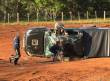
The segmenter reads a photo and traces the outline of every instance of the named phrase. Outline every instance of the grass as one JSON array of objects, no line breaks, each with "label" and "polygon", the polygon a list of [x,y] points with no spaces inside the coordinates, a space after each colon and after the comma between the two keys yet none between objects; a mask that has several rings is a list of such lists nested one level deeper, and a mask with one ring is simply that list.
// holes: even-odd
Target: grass
[{"label": "grass", "polygon": [[110,18],[104,19],[106,20],[99,18],[97,19],[87,19],[75,20],[69,21],[65,21],[65,23],[76,24],[91,24],[104,23],[110,23]]},{"label": "grass", "polygon": [[[95,24],[106,23],[110,23],[110,18],[102,19],[104,18],[100,18],[96,19],[88,19],[74,20],[64,20],[63,22],[66,24]],[[28,22],[24,21],[20,21],[19,23],[15,22],[7,23],[0,22],[0,24],[4,24],[15,25],[15,24],[26,25],[33,23],[34,24],[40,24],[38,25],[45,24],[54,24],[56,22],[52,21],[39,21],[41,22],[32,21]]]}]

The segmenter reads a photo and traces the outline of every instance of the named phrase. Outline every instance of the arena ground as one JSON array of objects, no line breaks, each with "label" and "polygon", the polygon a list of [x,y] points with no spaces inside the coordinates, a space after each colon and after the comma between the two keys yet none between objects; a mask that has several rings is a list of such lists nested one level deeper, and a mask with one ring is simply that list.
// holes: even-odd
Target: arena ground
[{"label": "arena ground", "polygon": [[[14,54],[13,45],[13,39],[17,31],[21,32],[20,33],[21,41],[21,47],[22,45],[22,38],[25,31],[29,28],[35,26],[39,25],[34,23],[28,23],[30,24],[22,25],[19,24],[13,25],[6,24],[8,25],[1,24],[0,27],[0,81],[110,81],[110,59],[109,57],[105,58],[92,58],[84,60],[77,60],[69,62],[58,62],[54,63],[50,61],[53,59],[49,58],[33,57],[31,57],[27,56],[24,51],[22,47],[21,48],[21,54],[22,54],[21,58],[19,62],[19,65],[14,66],[14,65],[9,63],[9,58],[11,54]],[[69,28],[78,27],[82,27],[82,24],[65,24],[65,27],[71,27]],[[46,26],[50,28],[53,28],[54,25],[50,24],[39,24],[42,26]],[[110,24],[97,24],[97,26],[104,27],[110,27]],[[87,24],[86,25],[87,27]]]}]

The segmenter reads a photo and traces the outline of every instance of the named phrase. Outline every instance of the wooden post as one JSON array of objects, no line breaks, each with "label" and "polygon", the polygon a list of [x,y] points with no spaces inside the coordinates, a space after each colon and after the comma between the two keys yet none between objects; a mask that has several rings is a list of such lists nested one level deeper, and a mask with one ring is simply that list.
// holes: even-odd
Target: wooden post
[{"label": "wooden post", "polygon": [[96,22],[98,22],[97,17],[97,11],[95,11],[95,16]]},{"label": "wooden post", "polygon": [[97,11],[95,11],[95,17],[97,20]]},{"label": "wooden post", "polygon": [[49,12],[49,18],[50,20],[54,20],[54,13],[53,12]]},{"label": "wooden post", "polygon": [[78,19],[80,22],[80,12],[78,12]]},{"label": "wooden post", "polygon": [[4,23],[6,23],[6,10],[4,13]]},{"label": "wooden post", "polygon": [[106,18],[106,11],[104,11],[104,21]]},{"label": "wooden post", "polygon": [[89,14],[87,10],[86,17],[87,15],[87,19],[89,19]]},{"label": "wooden post", "polygon": [[48,14],[46,9],[45,14],[45,21],[47,21],[47,14]]},{"label": "wooden post", "polygon": [[39,13],[37,11],[37,23],[39,20]]},{"label": "wooden post", "polygon": [[10,22],[10,14],[8,12],[8,25]]},{"label": "wooden post", "polygon": [[71,11],[69,12],[70,16],[70,20],[72,21],[72,12]]},{"label": "wooden post", "polygon": [[17,23],[19,23],[19,13],[17,13]]},{"label": "wooden post", "polygon": [[62,23],[64,19],[64,15],[62,11],[61,15],[62,13]]},{"label": "wooden post", "polygon": [[52,16],[53,14],[53,20],[55,23],[55,13],[54,10]]},{"label": "wooden post", "polygon": [[53,17],[55,23],[56,20],[56,12],[53,12]]},{"label": "wooden post", "polygon": [[28,22],[30,22],[30,16],[28,12],[27,14]]}]

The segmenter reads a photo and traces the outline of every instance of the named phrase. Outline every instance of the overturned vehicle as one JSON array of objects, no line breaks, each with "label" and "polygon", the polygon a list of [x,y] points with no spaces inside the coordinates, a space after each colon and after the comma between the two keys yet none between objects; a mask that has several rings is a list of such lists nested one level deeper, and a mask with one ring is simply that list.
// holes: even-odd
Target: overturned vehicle
[{"label": "overturned vehicle", "polygon": [[[85,57],[83,56],[92,57],[103,57],[110,56],[109,54],[110,50],[110,36],[109,38],[110,33],[110,29],[108,28],[83,28],[85,29],[81,28],[65,28],[65,31],[69,34],[66,36],[58,36],[60,40],[61,39],[63,41],[64,55],[66,57],[72,57],[70,58],[77,57]],[[56,36],[53,31],[54,31],[53,29],[49,29],[46,27],[35,27],[28,29],[25,33],[23,43],[24,48],[27,55],[32,56],[43,56],[48,57],[53,55],[51,51],[50,52],[50,48],[54,45],[54,43],[56,40]]]}]

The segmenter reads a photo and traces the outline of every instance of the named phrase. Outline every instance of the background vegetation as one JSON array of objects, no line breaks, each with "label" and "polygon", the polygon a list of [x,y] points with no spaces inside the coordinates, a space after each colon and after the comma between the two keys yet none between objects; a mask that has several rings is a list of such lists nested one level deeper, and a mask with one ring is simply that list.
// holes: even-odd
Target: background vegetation
[{"label": "background vegetation", "polygon": [[27,20],[27,21],[31,20],[40,21],[44,20],[47,21],[54,20],[54,19],[58,20],[62,18],[62,14],[65,20],[72,19],[72,20],[80,18],[84,19],[85,18],[98,18],[96,17],[100,18],[104,17],[104,11],[106,11],[106,17],[110,17],[110,0],[0,0],[0,21],[6,22],[10,19],[12,20],[10,21],[15,21],[17,17],[17,15],[19,16],[19,20],[25,20],[23,21]]}]

